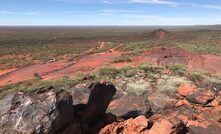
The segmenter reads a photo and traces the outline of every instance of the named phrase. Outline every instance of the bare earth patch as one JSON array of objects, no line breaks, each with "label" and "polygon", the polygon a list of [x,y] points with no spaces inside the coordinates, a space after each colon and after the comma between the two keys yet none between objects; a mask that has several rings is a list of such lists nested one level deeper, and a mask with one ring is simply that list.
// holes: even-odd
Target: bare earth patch
[{"label": "bare earth patch", "polygon": [[187,68],[191,70],[200,69],[210,72],[214,73],[221,74],[221,58],[220,56],[204,54],[199,54],[186,51],[188,50],[177,48],[167,48],[161,47],[159,48],[155,48],[147,51],[134,58],[134,62],[149,62],[163,66],[167,66],[174,63],[183,64],[187,66]]},{"label": "bare earth patch", "polygon": [[2,75],[0,75],[0,86],[2,86],[15,83],[22,81],[34,79],[34,74],[36,73],[40,75],[43,80],[47,80],[57,78],[64,76],[71,75],[79,71],[81,71],[87,73],[97,69],[98,68],[107,63],[110,63],[114,58],[118,57],[122,54],[121,53],[117,51],[111,49],[109,52],[99,53],[86,56],[70,62],[63,60],[50,63],[41,64],[37,64],[26,67],[11,71],[6,74]]}]

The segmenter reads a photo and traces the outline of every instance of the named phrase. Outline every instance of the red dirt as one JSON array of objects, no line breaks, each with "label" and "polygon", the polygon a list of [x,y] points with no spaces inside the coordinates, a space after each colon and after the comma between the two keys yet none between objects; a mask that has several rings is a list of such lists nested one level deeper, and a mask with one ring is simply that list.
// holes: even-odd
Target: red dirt
[{"label": "red dirt", "polygon": [[73,74],[79,71],[88,73],[89,72],[93,71],[102,66],[106,64],[111,62],[114,58],[118,57],[122,54],[120,52],[112,50],[109,51],[111,52],[101,53],[95,54],[83,57],[76,61],[76,64],[73,65],[67,68],[51,73],[47,75],[43,76],[43,80],[44,79],[46,80],[60,77]]},{"label": "red dirt", "polygon": [[74,61],[68,62],[64,61],[64,60],[51,63],[41,64],[37,64],[26,67],[9,72],[4,74],[5,75],[0,75],[0,86],[4,86],[4,85],[16,83],[22,81],[34,79],[34,73],[38,73],[44,80],[47,80],[56,78],[64,76],[71,75],[79,71],[87,73],[96,69],[107,63],[109,63],[115,58],[120,56],[121,54],[120,52],[112,50],[108,52],[104,53],[100,53],[86,56]]},{"label": "red dirt", "polygon": [[[221,74],[221,58],[220,56],[210,55],[200,55],[201,58],[200,59],[195,58],[195,57],[190,60],[188,64],[188,67],[191,69],[198,69],[207,70],[207,71]],[[201,62],[200,60],[201,59]]]},{"label": "red dirt", "polygon": [[0,75],[0,86],[1,86],[9,84],[16,83],[22,81],[29,80],[34,78],[34,73],[39,73],[37,74],[43,75],[47,73],[52,72],[56,70],[61,69],[69,64],[64,61],[57,61],[57,62],[42,64],[37,64],[26,67],[12,71],[2,75]]},{"label": "red dirt", "polygon": [[159,47],[161,48],[156,48],[149,50],[138,56],[133,59],[135,60],[133,61],[142,63],[143,62],[149,62],[163,66],[167,66],[175,63],[182,64],[186,65],[188,69],[192,70],[199,69],[207,71],[213,73],[221,74],[221,56],[200,54],[189,52],[187,50],[178,48],[167,48]]},{"label": "red dirt", "polygon": [[6,74],[15,70],[17,69],[15,68],[11,69],[0,70],[0,76]]},{"label": "red dirt", "polygon": [[14,70],[8,70],[0,71],[0,86],[2,86],[28,80],[34,79],[34,73],[38,73],[42,78],[44,80],[48,80],[65,76],[72,75],[77,72],[89,73],[97,69],[106,64],[107,64],[113,67],[121,67],[129,65],[134,66],[138,65],[144,62],[149,62],[160,65],[164,66],[168,66],[170,64],[176,63],[185,64],[188,69],[192,70],[197,69],[202,69],[214,73],[221,74],[221,57],[213,55],[209,55],[197,54],[189,52],[184,49],[172,48],[154,48],[143,53],[136,57],[134,57],[132,62],[114,63],[110,63],[114,58],[119,57],[122,53],[112,49],[108,52],[89,55],[70,62],[64,60],[58,61],[51,63],[41,64],[37,64],[22,68]]}]

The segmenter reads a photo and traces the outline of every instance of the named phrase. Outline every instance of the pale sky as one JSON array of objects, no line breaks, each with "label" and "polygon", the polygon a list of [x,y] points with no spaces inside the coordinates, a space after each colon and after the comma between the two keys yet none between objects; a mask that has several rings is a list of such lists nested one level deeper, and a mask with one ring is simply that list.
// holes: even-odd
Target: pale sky
[{"label": "pale sky", "polygon": [[9,26],[14,25],[200,25],[221,24],[221,0],[0,0],[0,25],[5,25]]}]

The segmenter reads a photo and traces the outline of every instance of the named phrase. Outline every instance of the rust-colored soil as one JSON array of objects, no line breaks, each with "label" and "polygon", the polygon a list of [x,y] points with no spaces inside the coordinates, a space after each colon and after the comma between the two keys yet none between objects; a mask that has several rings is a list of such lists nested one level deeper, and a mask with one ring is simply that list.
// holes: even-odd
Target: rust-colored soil
[{"label": "rust-colored soil", "polygon": [[111,52],[99,53],[95,54],[86,56],[79,59],[80,60],[75,61],[76,63],[71,66],[65,68],[58,71],[56,71],[47,75],[43,76],[43,79],[47,80],[50,79],[57,78],[59,77],[68,75],[73,74],[79,71],[87,73],[97,69],[98,68],[106,64],[111,62],[114,58],[118,57],[122,54],[120,52],[112,50],[109,51]]},{"label": "rust-colored soil", "polygon": [[173,48],[165,48],[159,47],[161,48],[155,48],[147,51],[143,53],[136,57],[134,57],[132,62],[114,63],[110,63],[114,58],[119,57],[122,53],[112,49],[108,52],[94,54],[85,56],[73,61],[69,62],[64,60],[58,61],[51,63],[41,64],[37,64],[22,68],[18,69],[6,70],[0,71],[0,86],[16,83],[22,81],[34,79],[34,74],[37,73],[41,76],[42,79],[47,80],[58,78],[63,76],[72,75],[77,72],[89,73],[96,70],[102,66],[108,64],[114,67],[120,67],[128,65],[133,66],[139,65],[141,63],[145,62],[149,62],[160,65],[165,66],[175,63],[185,64],[189,70],[200,69],[205,70],[210,72],[215,73],[221,74],[221,58],[220,56],[200,54],[189,52],[183,49]]},{"label": "rust-colored soil", "polygon": [[56,70],[61,69],[68,65],[69,63],[64,62],[66,61],[57,61],[57,62],[42,64],[37,64],[26,67],[19,69],[13,70],[15,71],[8,72],[4,74],[0,75],[0,86],[1,86],[18,82],[33,79],[34,77],[34,73],[38,73],[40,75],[46,75],[48,73],[52,72]]},{"label": "rust-colored soil", "polygon": [[0,70],[0,76],[6,74],[15,70],[17,69],[15,68],[11,69]]},{"label": "rust-colored soil", "polygon": [[221,74],[221,56],[200,54],[189,52],[185,49],[171,48],[165,48],[161,47],[159,48],[155,48],[145,52],[142,54],[134,58],[134,61],[137,62],[149,62],[163,66],[165,66],[176,63],[180,64],[184,64],[188,67],[187,68],[191,70],[200,69],[213,73]]},{"label": "rust-colored soil", "polygon": [[80,58],[80,59],[69,62],[62,60],[63,61],[58,61],[51,63],[41,64],[37,64],[26,67],[8,72],[3,73],[3,71],[0,75],[0,86],[1,86],[27,80],[34,79],[34,74],[37,73],[45,80],[53,79],[56,78],[68,75],[71,75],[79,71],[86,72],[86,73],[94,70],[107,63],[109,63],[115,58],[121,55],[121,53],[117,51],[111,50],[109,52],[101,53],[90,55]]}]

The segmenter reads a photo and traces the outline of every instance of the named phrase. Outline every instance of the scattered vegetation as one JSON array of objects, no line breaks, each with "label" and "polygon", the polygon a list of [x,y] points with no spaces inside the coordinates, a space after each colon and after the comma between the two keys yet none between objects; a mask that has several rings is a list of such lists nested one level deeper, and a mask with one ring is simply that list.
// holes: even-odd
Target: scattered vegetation
[{"label": "scattered vegetation", "polygon": [[[144,94],[151,87],[163,92],[168,92],[168,93],[176,91],[176,90],[180,84],[188,82],[188,79],[185,77],[181,77],[174,73],[170,76],[165,74],[163,70],[166,68],[155,65],[147,63],[144,63],[136,67],[130,66],[126,66],[121,68],[105,67],[100,68],[97,72],[89,74],[78,73],[73,76],[67,76],[53,80],[46,81],[39,79],[40,75],[35,73],[36,79],[29,81],[20,82],[16,84],[8,85],[0,88],[0,99],[9,94],[20,91],[30,91],[44,87],[47,87],[52,85],[57,88],[68,90],[70,90],[78,84],[85,80],[97,81],[102,80],[108,80],[112,82],[116,82],[115,80],[116,76],[121,83],[115,83],[117,87],[117,85],[126,84],[127,79],[131,81],[127,87],[126,91],[131,92],[138,94]],[[221,87],[220,83],[221,77],[211,75],[206,72],[197,70],[190,73],[189,77],[189,82],[193,82],[197,83],[200,81],[207,79],[201,86],[205,87],[209,85],[209,87],[213,87],[217,91],[221,91]],[[183,65],[174,65],[170,68],[176,72],[182,72],[183,74],[184,69]],[[148,76],[148,81],[144,80]],[[125,79],[126,81],[122,82],[122,79]],[[157,79],[160,79],[157,84]]]},{"label": "scattered vegetation", "polygon": [[147,72],[157,73],[161,73],[164,68],[160,66],[149,63],[143,63],[137,67],[139,68],[139,69],[144,71]]},{"label": "scattered vegetation", "polygon": [[204,80],[206,76],[210,76],[210,74],[204,71],[200,70],[195,70],[191,72],[189,77],[190,77],[191,80],[195,82],[200,82]]},{"label": "scattered vegetation", "polygon": [[[53,80],[46,80],[48,81],[40,80],[36,80],[20,82],[15,84],[8,85],[0,88],[0,99],[6,95],[12,93],[22,91],[30,91],[44,87],[53,86],[60,89],[70,90],[71,88],[75,86],[82,81],[84,77],[90,77],[88,76],[84,74],[79,73],[73,76],[67,77],[67,76]],[[94,77],[93,74],[91,77]]]},{"label": "scattered vegetation", "polygon": [[185,74],[187,70],[186,71],[186,66],[182,64],[171,64],[171,66],[170,64],[168,68],[172,71],[172,73],[179,75],[181,75],[181,76]]},{"label": "scattered vegetation", "polygon": [[167,38],[162,41],[158,39],[153,38],[150,34],[153,30],[147,27],[116,27],[110,28],[106,27],[88,27],[82,28],[76,27],[50,28],[46,27],[30,28],[21,28],[17,27],[11,28],[6,28],[2,27],[0,30],[1,37],[0,40],[0,69],[4,69],[16,67],[20,67],[27,66],[33,64],[37,61],[43,62],[47,62],[52,59],[72,59],[80,54],[97,46],[99,41],[107,42],[111,42],[111,44],[106,44],[104,48],[98,49],[94,49],[89,53],[94,53],[106,51],[110,48],[124,44],[118,49],[121,51],[129,51],[131,55],[126,55],[122,57],[115,59],[114,62],[130,62],[130,56],[138,54],[143,51],[144,51],[153,47],[164,46],[183,48],[191,51],[205,53],[215,54],[220,55],[221,53],[220,38],[221,40],[221,31],[214,28],[208,31],[204,31],[193,29],[180,28],[179,30],[173,29],[172,30],[167,28],[167,31],[172,31],[173,35],[173,38]]},{"label": "scattered vegetation", "polygon": [[139,70],[135,67],[129,66],[125,66],[121,68],[118,70],[122,73],[121,74],[129,78],[130,77],[132,77],[136,75],[138,71]]},{"label": "scattered vegetation", "polygon": [[112,67],[103,67],[98,70],[98,74],[102,76],[106,76],[109,77],[114,78],[121,72],[117,69]]},{"label": "scattered vegetation", "polygon": [[113,63],[117,63],[126,62],[131,62],[133,60],[129,57],[131,56],[125,55],[114,59]]},{"label": "scattered vegetation", "polygon": [[39,73],[34,73],[33,75],[36,80],[41,80],[42,79]]}]

